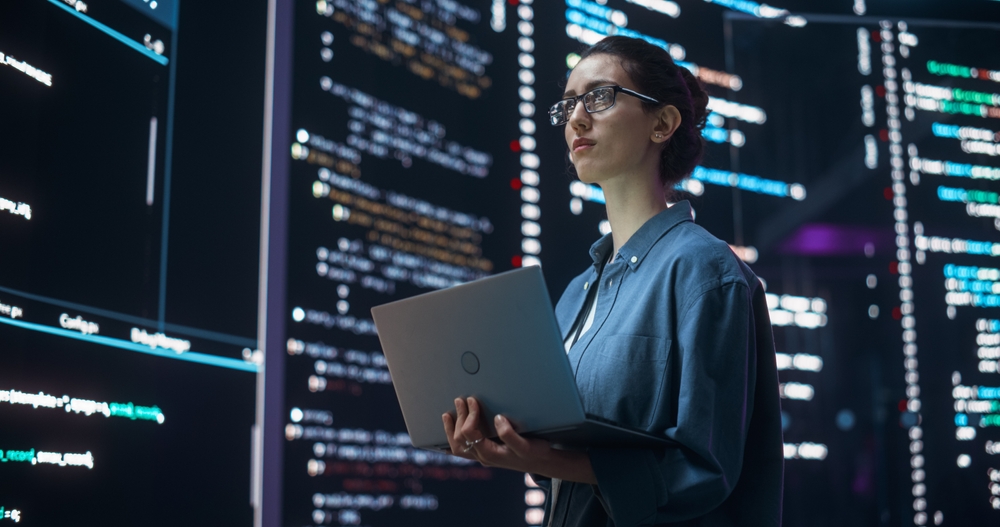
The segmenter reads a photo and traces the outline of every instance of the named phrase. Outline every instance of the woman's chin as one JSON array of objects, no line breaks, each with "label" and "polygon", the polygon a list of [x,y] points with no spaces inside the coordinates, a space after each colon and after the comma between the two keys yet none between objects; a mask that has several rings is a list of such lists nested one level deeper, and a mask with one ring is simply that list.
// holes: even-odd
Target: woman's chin
[{"label": "woman's chin", "polygon": [[585,170],[581,170],[580,167],[576,167],[576,173],[579,180],[584,183],[598,185],[601,179],[598,174],[597,174],[592,171]]},{"label": "woman's chin", "polygon": [[582,181],[588,183],[592,183],[593,179],[594,172],[593,167],[589,166],[587,162],[573,162],[573,170],[578,178]]}]

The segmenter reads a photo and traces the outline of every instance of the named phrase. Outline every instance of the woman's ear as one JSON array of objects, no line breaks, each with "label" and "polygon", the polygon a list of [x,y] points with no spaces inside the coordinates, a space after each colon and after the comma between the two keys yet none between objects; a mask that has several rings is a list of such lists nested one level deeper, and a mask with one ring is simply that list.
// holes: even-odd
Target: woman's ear
[{"label": "woman's ear", "polygon": [[675,106],[671,105],[666,105],[656,113],[656,121],[652,133],[652,140],[658,143],[662,143],[670,139],[681,123],[681,115]]}]

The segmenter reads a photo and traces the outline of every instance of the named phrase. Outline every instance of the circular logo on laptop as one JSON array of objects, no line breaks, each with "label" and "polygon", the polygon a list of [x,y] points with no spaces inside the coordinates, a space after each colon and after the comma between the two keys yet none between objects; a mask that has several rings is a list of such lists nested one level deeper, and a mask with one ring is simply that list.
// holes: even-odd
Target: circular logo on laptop
[{"label": "circular logo on laptop", "polygon": [[475,374],[479,371],[480,365],[479,359],[475,354],[470,351],[464,352],[461,357],[461,363],[463,368],[467,373],[471,374]]}]

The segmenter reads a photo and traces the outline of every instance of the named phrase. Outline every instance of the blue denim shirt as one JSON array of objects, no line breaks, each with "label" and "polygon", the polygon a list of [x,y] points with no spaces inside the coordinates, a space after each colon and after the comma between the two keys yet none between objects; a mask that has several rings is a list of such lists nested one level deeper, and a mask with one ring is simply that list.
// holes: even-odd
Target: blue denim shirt
[{"label": "blue denim shirt", "polygon": [[753,273],[725,244],[694,223],[690,206],[685,200],[649,219],[620,249],[616,258],[601,269],[613,250],[611,235],[602,236],[589,250],[594,264],[570,283],[555,309],[564,340],[575,324],[591,288],[600,287],[593,326],[568,350],[586,412],[671,438],[684,446],[653,449],[592,448],[588,451],[598,485],[562,482],[551,523],[557,527],[658,525],[678,522],[693,525],[780,525],[783,469],[783,454],[774,345],[763,288]]}]

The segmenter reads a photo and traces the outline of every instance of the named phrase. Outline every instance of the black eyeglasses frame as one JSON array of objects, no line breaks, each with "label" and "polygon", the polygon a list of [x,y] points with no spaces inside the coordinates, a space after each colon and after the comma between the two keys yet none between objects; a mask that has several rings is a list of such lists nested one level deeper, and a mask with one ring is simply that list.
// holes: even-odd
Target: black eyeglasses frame
[{"label": "black eyeglasses frame", "polygon": [[[658,100],[618,85],[607,85],[596,87],[580,95],[562,99],[551,106],[548,112],[551,126],[560,126],[568,123],[570,117],[575,110],[576,104],[587,96],[598,90],[611,88],[613,92],[611,105],[606,108],[598,110],[592,110],[588,108],[586,100],[584,100],[584,107],[587,113],[595,113],[612,109],[616,105],[617,99],[617,94],[621,92],[637,98],[642,101],[653,104],[661,104]],[[557,113],[556,107],[562,103],[572,104],[565,113],[565,119],[559,122],[553,122],[554,114]]]}]

